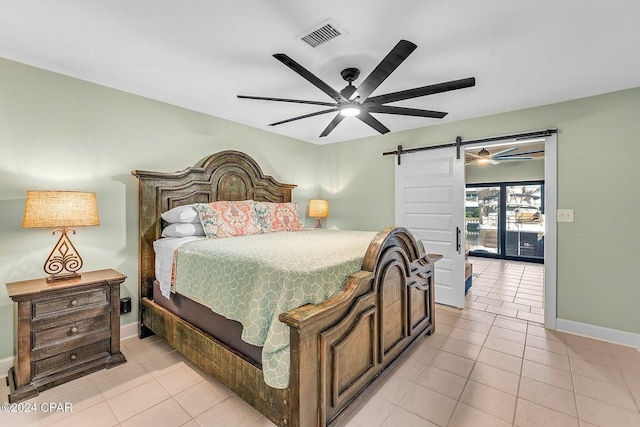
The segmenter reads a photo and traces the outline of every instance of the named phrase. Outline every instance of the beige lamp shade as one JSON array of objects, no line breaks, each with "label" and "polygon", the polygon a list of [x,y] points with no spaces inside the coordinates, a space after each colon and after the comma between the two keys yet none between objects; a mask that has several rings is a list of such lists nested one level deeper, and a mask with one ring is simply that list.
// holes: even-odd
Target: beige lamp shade
[{"label": "beige lamp shade", "polygon": [[28,191],[27,196],[22,226],[24,228],[41,228],[45,227],[64,228],[83,226],[96,226],[100,224],[97,206],[96,194],[91,192],[61,191]]},{"label": "beige lamp shade", "polygon": [[317,199],[310,199],[308,207],[308,216],[311,218],[327,218],[329,215],[329,208],[327,200]]}]

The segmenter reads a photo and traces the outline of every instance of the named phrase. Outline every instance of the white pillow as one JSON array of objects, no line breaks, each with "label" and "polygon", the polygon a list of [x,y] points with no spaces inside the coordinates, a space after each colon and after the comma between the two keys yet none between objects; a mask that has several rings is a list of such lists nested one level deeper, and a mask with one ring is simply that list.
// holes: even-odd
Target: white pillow
[{"label": "white pillow", "polygon": [[194,205],[182,205],[165,212],[161,215],[162,219],[169,223],[200,223],[198,212],[196,210]]},{"label": "white pillow", "polygon": [[164,228],[162,232],[162,237],[177,237],[206,236],[202,225],[193,223],[173,223]]}]

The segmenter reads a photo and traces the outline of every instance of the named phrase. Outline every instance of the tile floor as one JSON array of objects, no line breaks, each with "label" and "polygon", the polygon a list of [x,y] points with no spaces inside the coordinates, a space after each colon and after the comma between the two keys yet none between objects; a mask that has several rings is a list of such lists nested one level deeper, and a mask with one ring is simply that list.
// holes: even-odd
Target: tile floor
[{"label": "tile floor", "polygon": [[515,318],[543,323],[544,281],[544,265],[540,264],[475,257],[468,257],[473,265],[473,285],[467,294],[465,307]]},{"label": "tile floor", "polygon": [[[133,338],[123,341],[121,348],[127,359],[127,363],[107,370],[102,370],[45,391],[35,398],[23,402],[35,403],[36,412],[19,414],[0,412],[0,427],[35,426],[95,427],[120,426],[124,427],[219,426],[274,426],[271,422],[225,387],[205,374],[172,348],[164,341],[156,337],[143,339]],[[47,413],[41,410],[41,404],[50,402],[72,404],[72,412]],[[8,390],[3,379],[1,401],[6,403]]]},{"label": "tile floor", "polygon": [[[422,338],[365,396],[342,426],[470,426],[477,427],[521,426],[616,426],[640,426],[640,354],[636,349],[546,330],[536,321],[510,318],[503,315],[471,308],[459,310],[444,306],[436,306],[436,333]],[[273,426],[270,422],[226,388],[203,373],[160,339],[152,337],[144,340],[134,338],[123,341],[122,348],[129,362],[109,370],[103,370],[43,392],[37,397],[26,402],[35,403],[38,412],[21,414],[0,412],[0,427],[57,425],[90,427],[97,426],[171,427],[176,426]],[[41,403],[72,403],[72,412],[42,412]],[[2,402],[6,402],[7,387],[1,389]]]}]

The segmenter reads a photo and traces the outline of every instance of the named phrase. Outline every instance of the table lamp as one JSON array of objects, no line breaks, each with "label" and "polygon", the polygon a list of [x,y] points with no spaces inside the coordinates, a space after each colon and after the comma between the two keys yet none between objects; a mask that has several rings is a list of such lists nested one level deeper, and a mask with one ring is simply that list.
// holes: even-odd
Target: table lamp
[{"label": "table lamp", "polygon": [[327,200],[319,199],[310,199],[308,206],[308,217],[316,219],[316,223],[315,228],[322,228],[321,223],[321,219],[329,217],[329,208]]},{"label": "table lamp", "polygon": [[24,228],[55,228],[52,234],[60,232],[61,236],[54,247],[44,265],[44,270],[48,275],[47,282],[77,278],[81,276],[77,272],[83,265],[82,259],[69,238],[68,233],[76,234],[72,227],[87,226],[99,226],[99,219],[97,205],[96,194],[89,192],[63,191],[28,191],[27,196],[22,226]]}]

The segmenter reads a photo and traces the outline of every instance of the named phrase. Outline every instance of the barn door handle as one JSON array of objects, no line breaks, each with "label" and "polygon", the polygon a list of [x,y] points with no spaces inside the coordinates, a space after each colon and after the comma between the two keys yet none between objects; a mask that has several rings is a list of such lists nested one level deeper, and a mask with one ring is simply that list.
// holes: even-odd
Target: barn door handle
[{"label": "barn door handle", "polygon": [[456,227],[456,249],[460,255],[461,251],[461,244],[460,239],[461,235],[461,231],[459,227]]}]

